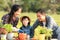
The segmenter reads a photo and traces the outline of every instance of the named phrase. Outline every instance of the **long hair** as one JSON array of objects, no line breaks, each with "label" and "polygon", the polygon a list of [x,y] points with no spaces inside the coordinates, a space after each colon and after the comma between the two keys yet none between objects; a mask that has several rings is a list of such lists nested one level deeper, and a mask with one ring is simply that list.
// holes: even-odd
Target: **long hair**
[{"label": "long hair", "polygon": [[8,23],[10,23],[13,17],[15,11],[16,13],[17,9],[18,11],[20,7],[21,9],[21,6],[15,4],[15,6],[14,4],[11,8],[11,12],[10,10],[9,16]]}]

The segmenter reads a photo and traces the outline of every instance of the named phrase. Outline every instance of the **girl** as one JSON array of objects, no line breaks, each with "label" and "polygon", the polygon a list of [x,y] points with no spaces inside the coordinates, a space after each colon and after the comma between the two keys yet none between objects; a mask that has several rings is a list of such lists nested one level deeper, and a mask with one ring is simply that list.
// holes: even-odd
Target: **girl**
[{"label": "girl", "polygon": [[28,16],[24,16],[21,18],[22,26],[19,31],[19,33],[27,33],[25,34],[30,35],[30,28],[31,30],[30,22],[30,18]]}]

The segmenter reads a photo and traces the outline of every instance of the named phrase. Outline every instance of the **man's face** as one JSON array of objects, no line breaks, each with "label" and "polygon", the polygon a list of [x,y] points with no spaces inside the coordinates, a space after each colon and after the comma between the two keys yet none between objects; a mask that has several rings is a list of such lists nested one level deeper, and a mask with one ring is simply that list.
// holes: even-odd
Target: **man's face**
[{"label": "man's face", "polygon": [[38,20],[40,21],[44,21],[45,19],[45,14],[44,13],[42,14],[38,12],[37,15]]}]

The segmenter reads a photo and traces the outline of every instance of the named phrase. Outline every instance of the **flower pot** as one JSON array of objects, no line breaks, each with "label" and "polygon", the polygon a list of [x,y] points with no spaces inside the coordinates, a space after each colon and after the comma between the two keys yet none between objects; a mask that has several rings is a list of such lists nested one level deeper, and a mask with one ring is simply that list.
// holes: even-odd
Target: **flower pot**
[{"label": "flower pot", "polygon": [[2,34],[0,35],[1,39],[2,40],[6,40],[6,34]]},{"label": "flower pot", "polygon": [[45,34],[39,34],[39,38],[37,39],[41,40],[45,40]]},{"label": "flower pot", "polygon": [[13,40],[14,34],[15,33],[8,33],[7,35],[7,39],[9,40]]},{"label": "flower pot", "polygon": [[19,33],[19,40],[27,40],[27,35],[23,33]]}]

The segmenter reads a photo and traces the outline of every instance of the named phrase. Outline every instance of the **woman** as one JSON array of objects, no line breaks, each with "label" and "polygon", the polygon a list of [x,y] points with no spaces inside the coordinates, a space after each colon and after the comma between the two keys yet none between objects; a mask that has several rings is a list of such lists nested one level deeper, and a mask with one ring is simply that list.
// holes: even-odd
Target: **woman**
[{"label": "woman", "polygon": [[15,27],[16,27],[19,19],[18,16],[21,12],[22,9],[21,6],[14,4],[16,5],[13,5],[9,14],[7,14],[2,17],[3,23],[4,24],[12,24],[14,28]]}]

